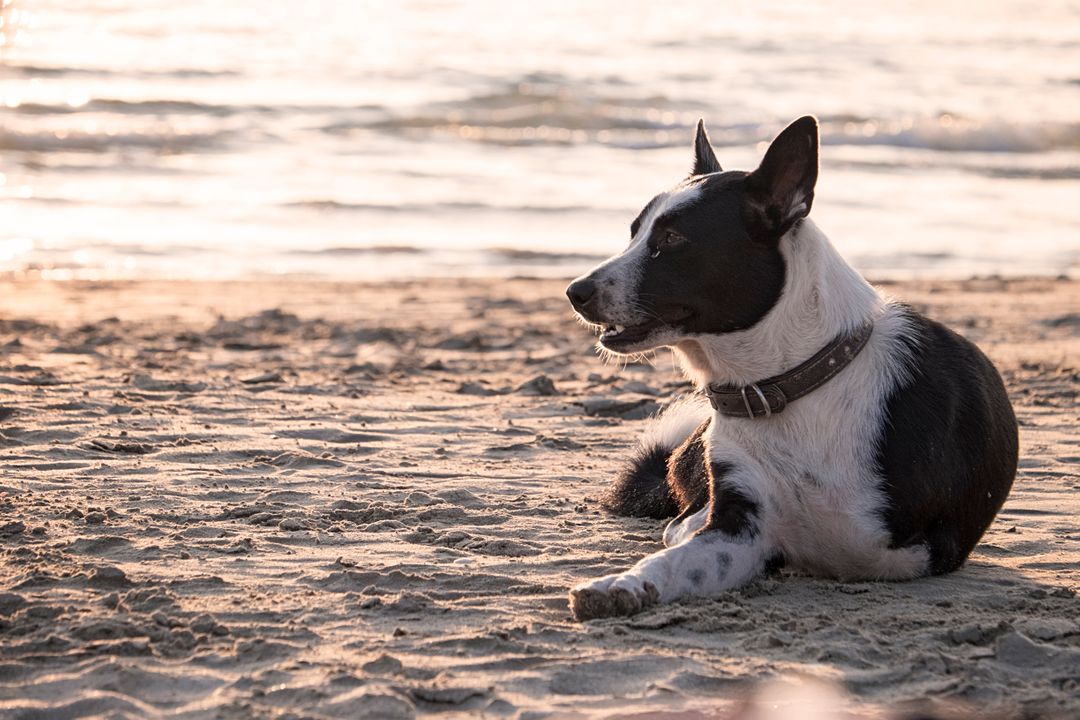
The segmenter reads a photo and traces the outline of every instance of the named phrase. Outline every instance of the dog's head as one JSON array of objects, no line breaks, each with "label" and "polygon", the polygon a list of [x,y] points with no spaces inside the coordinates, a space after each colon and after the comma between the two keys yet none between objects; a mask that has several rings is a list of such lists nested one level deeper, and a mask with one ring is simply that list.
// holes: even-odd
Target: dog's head
[{"label": "dog's head", "polygon": [[781,238],[810,212],[818,169],[818,127],[815,118],[807,116],[795,121],[774,139],[759,167],[752,172],[721,170],[702,123],[698,124],[694,147],[695,160],[690,178],[651,199],[631,225],[630,246],[568,286],[567,295],[580,318],[602,330],[599,345],[615,354],[630,354],[670,345],[695,336],[733,332],[753,326],[769,312],[783,291],[786,268],[779,246]]}]

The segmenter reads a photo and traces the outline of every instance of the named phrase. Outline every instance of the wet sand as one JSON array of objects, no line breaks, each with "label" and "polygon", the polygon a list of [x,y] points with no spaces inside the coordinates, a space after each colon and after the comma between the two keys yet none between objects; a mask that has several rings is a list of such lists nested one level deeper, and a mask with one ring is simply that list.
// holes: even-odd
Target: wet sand
[{"label": "wet sand", "polygon": [[842,583],[783,572],[717,599],[688,601],[623,619],[576,623],[568,616],[567,589],[579,580],[620,570],[659,547],[662,523],[611,517],[595,501],[648,417],[674,396],[691,390],[665,351],[648,364],[606,365],[592,353],[590,335],[572,320],[558,282],[449,280],[374,284],[297,283],[54,283],[26,280],[0,281],[0,717],[220,718],[309,717],[729,717],[762,681],[788,675],[820,679],[846,696],[844,717],[883,717],[924,698],[1017,717],[1080,717],[1080,410],[1080,282],[1039,280],[900,283],[882,286],[978,342],[1002,370],[1021,424],[1021,468],[1012,495],[966,566],[952,575],[906,583]]}]

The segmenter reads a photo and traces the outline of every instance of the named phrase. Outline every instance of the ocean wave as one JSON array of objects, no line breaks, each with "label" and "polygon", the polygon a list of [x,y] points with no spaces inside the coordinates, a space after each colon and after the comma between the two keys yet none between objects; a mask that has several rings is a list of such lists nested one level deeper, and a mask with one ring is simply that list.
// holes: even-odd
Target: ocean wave
[{"label": "ocean wave", "polygon": [[[508,83],[496,91],[473,95],[456,102],[432,104],[413,113],[388,117],[344,119],[321,127],[327,133],[344,133],[358,128],[405,134],[429,133],[451,135],[463,140],[499,145],[588,144],[636,148],[660,148],[688,144],[698,118],[705,116],[714,146],[743,146],[769,140],[783,123],[782,119],[736,123],[709,122],[710,107],[657,95],[642,97],[600,93],[545,77],[533,82]],[[877,118],[850,112],[821,116],[822,143],[834,145],[877,145],[948,152],[1002,152],[1031,153],[1080,148],[1080,122],[1014,122],[984,118],[968,118],[947,113],[934,116]]]},{"label": "ocean wave", "polygon": [[993,167],[981,168],[980,171],[987,176],[1005,179],[1069,180],[1080,180],[1080,166],[1067,166],[1063,167],[1039,167],[1035,168],[1013,167]]},{"label": "ocean wave", "polygon": [[[597,253],[565,251],[540,251],[509,247],[489,247],[476,249],[442,249],[437,251],[444,259],[456,255],[461,263],[471,263],[479,259],[484,260],[485,264],[534,265],[559,265],[572,262],[594,262],[604,259],[605,255]],[[321,257],[385,256],[396,255],[426,255],[436,252],[431,249],[410,245],[372,245],[370,246],[341,246],[313,249],[294,248],[283,252],[289,255],[310,257],[314,256]]]},{"label": "ocean wave", "polygon": [[595,253],[579,252],[541,251],[503,247],[494,247],[483,250],[485,254],[508,263],[525,264],[561,264],[571,262],[597,262],[606,258],[606,255]]},{"label": "ocean wave", "polygon": [[[381,120],[365,125],[373,129],[414,134],[419,131],[455,136],[462,140],[505,146],[598,144],[604,146],[641,149],[679,147],[690,143],[699,112],[646,111],[620,114],[592,108],[588,119],[561,111],[544,112],[539,105],[497,115],[473,112],[440,116],[428,115]],[[940,117],[902,120],[882,120],[868,119],[833,121],[823,119],[821,125],[822,144],[839,146],[884,146],[945,152],[1010,153],[1034,153],[1080,149],[1080,123],[1064,122],[944,121]],[[781,126],[778,122],[726,125],[711,122],[708,129],[714,146],[726,147],[753,145],[771,139]]]},{"label": "ocean wave", "polygon": [[1037,153],[1063,149],[1080,149],[1080,122],[1033,122],[1029,123],[961,118],[945,114],[937,117],[902,120],[846,120],[838,122],[826,120],[822,122],[822,143],[830,145],[879,145],[946,152],[1013,153]]},{"label": "ocean wave", "polygon": [[[915,170],[921,172],[937,170],[961,170],[965,172],[986,177],[1017,180],[1038,180],[1051,181],[1080,179],[1080,166],[1073,164],[1050,165],[1043,162],[1023,164],[1017,164],[1012,157],[995,164],[984,162],[957,162],[948,155],[928,153],[917,159],[907,156],[898,156],[890,160],[881,158],[860,158],[850,155],[845,158],[830,158],[829,165],[835,168],[845,168],[857,171],[874,171]],[[1067,163],[1071,155],[1066,153],[1061,160]],[[987,159],[987,154],[980,153],[977,160]]]},{"label": "ocean wave", "polygon": [[131,101],[115,99],[93,99],[79,105],[63,103],[43,103],[25,102],[15,106],[9,111],[19,114],[33,115],[74,114],[89,112],[104,112],[133,115],[163,115],[178,114],[223,117],[238,114],[258,114],[278,111],[278,109],[267,106],[235,106],[215,104],[184,100],[151,100]]},{"label": "ocean wave", "polygon": [[347,202],[329,199],[314,199],[281,203],[279,207],[327,212],[376,212],[399,213],[462,212],[489,211],[494,212],[535,213],[555,213],[596,212],[597,208],[580,205],[568,205],[552,206],[530,205],[501,206],[478,202],[458,201],[427,203],[401,203],[397,204],[379,203]]},{"label": "ocean wave", "polygon": [[0,150],[42,153],[59,152],[82,152],[101,153],[121,149],[141,149],[156,152],[178,153],[213,150],[222,147],[232,134],[228,131],[179,133],[175,132],[135,132],[117,133],[73,131],[21,131],[0,127]]},{"label": "ocean wave", "polygon": [[[399,134],[409,139],[428,135],[484,144],[509,146],[586,145],[642,149],[680,147],[689,143],[698,117],[706,117],[713,144],[719,147],[743,147],[769,140],[787,118],[770,118],[749,122],[716,122],[725,115],[709,107],[659,94],[637,96],[627,93],[626,86],[609,81],[600,82],[594,87],[554,74],[535,74],[450,102],[432,103],[396,113],[384,105],[352,105],[236,104],[164,97],[134,100],[96,96],[81,104],[26,102],[2,111],[16,115],[74,115],[90,113],[162,117],[176,115],[207,119],[246,118],[276,137],[271,129],[278,120],[294,125],[304,115],[305,128],[333,135],[348,135],[356,131]],[[877,117],[856,113],[831,113],[820,117],[823,145],[879,146],[943,152],[1030,153],[1080,149],[1080,121],[1011,121],[943,113],[935,116]],[[185,136],[134,134],[115,140],[70,133],[56,144],[61,151],[74,144],[156,146],[169,152],[175,144],[205,146],[222,135]],[[52,143],[46,134],[31,134],[26,141],[47,152]],[[18,147],[17,139],[6,147]]]},{"label": "ocean wave", "polygon": [[37,77],[104,77],[143,78],[160,79],[165,78],[201,78],[232,77],[239,74],[234,70],[199,68],[178,68],[163,70],[140,70],[128,68],[121,69],[38,65],[27,63],[7,63],[0,66],[0,76],[13,75],[30,78]]},{"label": "ocean wave", "polygon": [[221,248],[198,245],[178,244],[158,244],[148,245],[132,243],[100,242],[77,242],[70,245],[66,250],[71,252],[90,251],[99,255],[134,256],[153,258],[175,258],[185,256],[219,255],[225,251]]},{"label": "ocean wave", "polygon": [[368,118],[343,118],[322,127],[326,133],[341,134],[360,129],[413,133],[427,131],[454,134],[464,139],[497,144],[573,144],[598,141],[639,142],[656,132],[672,129],[681,131],[693,125],[700,113],[694,104],[674,101],[662,95],[653,95],[645,97],[601,95],[573,86],[568,79],[550,75],[530,75],[517,82],[505,84],[495,91],[475,94],[460,101],[427,105],[414,114]]},{"label": "ocean wave", "polygon": [[[136,116],[141,115],[188,115],[218,118],[234,116],[257,116],[274,115],[283,116],[331,114],[347,114],[383,112],[384,108],[378,105],[358,105],[352,106],[317,104],[224,104],[185,99],[164,98],[136,100],[103,97],[93,98],[79,104],[26,102],[3,108],[4,112],[26,115],[75,115],[89,112]],[[356,127],[355,121],[350,127]]]},{"label": "ocean wave", "polygon": [[417,255],[429,252],[421,248],[407,245],[376,245],[374,246],[346,246],[315,249],[306,249],[298,248],[285,251],[287,255],[302,256],[341,256],[345,257],[374,255],[378,256],[391,255]]}]

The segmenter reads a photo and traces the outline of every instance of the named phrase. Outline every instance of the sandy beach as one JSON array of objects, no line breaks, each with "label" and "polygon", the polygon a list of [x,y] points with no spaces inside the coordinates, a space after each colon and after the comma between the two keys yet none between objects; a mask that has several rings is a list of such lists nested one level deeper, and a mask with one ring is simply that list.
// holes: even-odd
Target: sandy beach
[{"label": "sandy beach", "polygon": [[633,618],[577,623],[568,615],[567,589],[577,581],[620,570],[660,546],[661,522],[616,518],[600,511],[596,500],[649,416],[678,394],[692,391],[665,351],[650,364],[607,365],[593,354],[589,333],[573,321],[559,281],[518,279],[405,281],[368,284],[286,282],[0,282],[0,718],[410,718],[415,716],[537,718],[727,718],[762,682],[781,677],[813,678],[844,694],[847,717],[885,718],[924,700],[1017,718],[1080,718],[1080,409],[1080,282],[1048,279],[890,283],[881,287],[975,340],[999,366],[1016,409],[1021,433],[1021,466],[1011,497],[966,566],[956,574],[901,584],[832,582],[784,572],[722,597],[655,608]]}]

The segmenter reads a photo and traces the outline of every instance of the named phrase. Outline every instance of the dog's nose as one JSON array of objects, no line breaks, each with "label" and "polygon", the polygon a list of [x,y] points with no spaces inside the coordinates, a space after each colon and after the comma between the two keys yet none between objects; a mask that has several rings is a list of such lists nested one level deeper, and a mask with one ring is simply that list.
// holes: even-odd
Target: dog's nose
[{"label": "dog's nose", "polygon": [[596,289],[596,285],[592,280],[586,279],[582,279],[571,283],[567,289],[566,293],[572,305],[577,309],[583,309],[595,295]]}]

